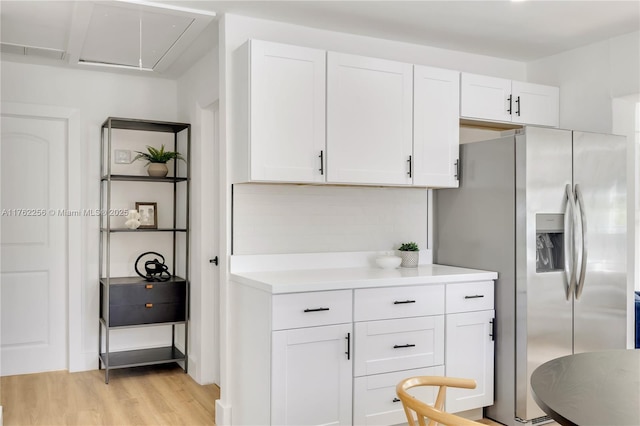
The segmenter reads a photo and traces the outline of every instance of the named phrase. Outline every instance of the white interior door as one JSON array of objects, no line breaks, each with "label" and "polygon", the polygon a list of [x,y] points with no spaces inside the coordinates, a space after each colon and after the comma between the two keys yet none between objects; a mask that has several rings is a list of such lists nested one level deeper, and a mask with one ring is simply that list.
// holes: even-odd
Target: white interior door
[{"label": "white interior door", "polygon": [[68,133],[67,120],[21,115],[7,115],[3,113],[0,156],[1,162],[1,281],[1,332],[0,336],[1,358],[0,375],[10,375],[67,369],[67,219],[62,210],[67,207],[66,162]]}]

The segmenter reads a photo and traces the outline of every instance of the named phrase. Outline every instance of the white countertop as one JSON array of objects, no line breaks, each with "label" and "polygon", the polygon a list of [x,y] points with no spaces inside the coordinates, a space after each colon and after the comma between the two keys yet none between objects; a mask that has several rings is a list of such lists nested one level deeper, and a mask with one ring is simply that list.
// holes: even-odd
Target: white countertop
[{"label": "white countertop", "polygon": [[465,282],[492,280],[497,279],[497,273],[493,272],[434,264],[428,264],[413,268],[383,269],[375,267],[361,267],[260,271],[231,273],[231,281],[260,289],[273,294],[313,291],[335,290],[410,285]]}]

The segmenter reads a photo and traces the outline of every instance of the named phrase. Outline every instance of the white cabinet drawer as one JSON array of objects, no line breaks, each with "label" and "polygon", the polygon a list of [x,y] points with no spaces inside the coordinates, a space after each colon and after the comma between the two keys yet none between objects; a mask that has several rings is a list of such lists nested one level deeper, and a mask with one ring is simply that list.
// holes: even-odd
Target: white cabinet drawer
[{"label": "white cabinet drawer", "polygon": [[[396,393],[396,385],[401,381],[409,377],[418,376],[444,376],[444,366],[430,367],[354,378],[354,425],[365,426],[380,425],[378,426],[406,423],[407,419],[401,403]],[[414,396],[426,403],[433,404],[436,399],[437,387],[419,387],[408,391]]]},{"label": "white cabinet drawer", "polygon": [[468,312],[484,310],[490,310],[494,308],[494,281],[484,281],[482,282],[452,284],[447,284],[446,289],[446,313],[451,313]]},{"label": "white cabinet drawer", "polygon": [[354,376],[359,376],[425,367],[442,364],[444,360],[444,315],[379,321],[361,322],[355,324],[355,347]]},{"label": "white cabinet drawer", "polygon": [[312,292],[275,295],[272,300],[272,329],[276,330],[346,323],[352,323],[352,290],[347,290],[334,291]]},{"label": "white cabinet drawer", "polygon": [[355,290],[354,321],[364,321],[384,319],[401,318],[444,314],[444,284],[429,285],[362,289]]}]

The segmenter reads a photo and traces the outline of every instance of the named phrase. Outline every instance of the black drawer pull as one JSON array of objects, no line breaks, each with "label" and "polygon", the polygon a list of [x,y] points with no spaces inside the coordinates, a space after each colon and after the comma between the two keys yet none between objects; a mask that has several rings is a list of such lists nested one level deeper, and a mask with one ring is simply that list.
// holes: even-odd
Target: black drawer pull
[{"label": "black drawer pull", "polygon": [[472,295],[470,296],[466,296],[463,298],[468,299],[482,298],[485,296],[483,295]]},{"label": "black drawer pull", "polygon": [[403,301],[394,301],[393,303],[394,305],[403,304],[407,304],[416,303],[416,301],[414,300],[405,300]]},{"label": "black drawer pull", "polygon": [[395,403],[402,401],[398,398],[395,398],[391,401],[394,403]]},{"label": "black drawer pull", "polygon": [[394,345],[393,347],[394,349],[403,348],[409,348],[417,346],[414,344],[406,344],[404,345]]},{"label": "black drawer pull", "polygon": [[323,308],[308,309],[304,309],[303,313],[304,312],[306,313],[310,312],[330,311],[330,308],[326,308],[322,307]]}]

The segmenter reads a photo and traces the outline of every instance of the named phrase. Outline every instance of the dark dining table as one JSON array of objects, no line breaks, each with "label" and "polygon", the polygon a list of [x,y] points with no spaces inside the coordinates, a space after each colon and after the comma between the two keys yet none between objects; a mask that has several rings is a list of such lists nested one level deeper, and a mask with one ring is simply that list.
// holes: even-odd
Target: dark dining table
[{"label": "dark dining table", "polygon": [[548,361],[534,370],[531,376],[531,384],[534,399],[544,412],[560,424],[565,425],[595,426],[640,425],[640,350],[629,349],[582,353],[566,356]]}]

